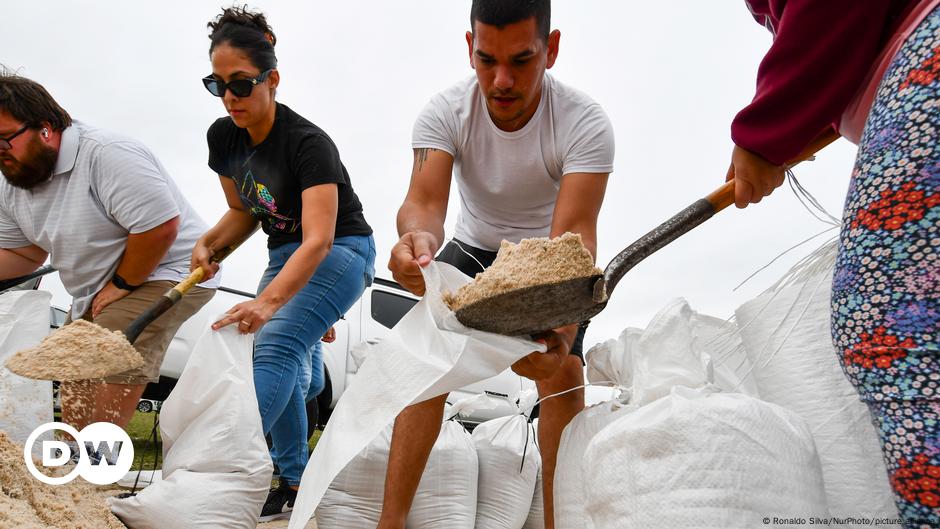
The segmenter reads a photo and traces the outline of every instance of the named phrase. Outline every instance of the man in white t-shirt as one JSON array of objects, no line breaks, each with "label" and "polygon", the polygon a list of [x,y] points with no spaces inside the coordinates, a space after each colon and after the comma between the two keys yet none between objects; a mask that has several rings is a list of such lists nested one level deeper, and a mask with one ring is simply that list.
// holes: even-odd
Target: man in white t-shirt
[{"label": "man in white t-shirt", "polygon": [[[188,276],[192,246],[207,228],[154,155],[137,141],[73,121],[39,83],[0,70],[0,170],[5,178],[0,179],[0,279],[14,278],[34,271],[49,258],[73,300],[68,320],[85,318],[111,330],[122,330],[180,280]],[[217,280],[206,288],[196,287],[144,330],[134,344],[145,360],[144,366],[102,379],[61,382],[62,421],[80,430],[88,424],[105,420],[125,428],[147,383],[158,381],[160,365],[170,341],[182,323],[212,297]]]},{"label": "man in white t-shirt", "polygon": [[[471,9],[472,31],[466,34],[471,63],[476,75],[435,96],[419,115],[413,131],[414,164],[409,192],[398,214],[399,241],[393,248],[389,266],[396,280],[419,296],[425,288],[420,271],[440,249],[437,259],[450,262],[472,277],[491,263],[503,238],[513,242],[529,237],[557,236],[569,231],[580,233],[587,248],[596,256],[596,225],[608,177],[613,168],[614,142],[612,128],[602,108],[588,97],[546,74],[558,55],[559,31],[550,31],[549,1],[474,0]],[[403,528],[427,458],[438,435],[446,394],[405,409],[396,420],[391,447],[380,529]],[[519,374],[535,380],[541,397],[583,385],[583,365],[580,353],[583,329],[575,325],[547,331],[542,337],[549,352],[530,354],[512,367]],[[541,403],[539,442],[542,456],[546,528],[553,529],[553,474],[561,431],[584,406],[584,390],[576,390]],[[444,222],[452,176],[459,189],[460,211],[453,240],[444,247]]]}]

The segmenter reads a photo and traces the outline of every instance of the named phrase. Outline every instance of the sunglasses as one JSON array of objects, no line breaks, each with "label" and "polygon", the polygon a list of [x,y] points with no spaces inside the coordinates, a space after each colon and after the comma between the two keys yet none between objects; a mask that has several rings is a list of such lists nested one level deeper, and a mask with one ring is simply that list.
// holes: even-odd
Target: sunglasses
[{"label": "sunglasses", "polygon": [[270,69],[263,72],[256,77],[247,79],[239,79],[231,81],[227,83],[216,78],[210,75],[202,79],[203,84],[210,93],[217,97],[223,97],[228,89],[237,97],[248,97],[252,92],[253,87],[264,82],[274,69]]},{"label": "sunglasses", "polygon": [[11,150],[12,146],[11,141],[24,132],[29,128],[29,124],[27,124],[9,136],[4,138],[0,138],[0,151],[4,151]]}]

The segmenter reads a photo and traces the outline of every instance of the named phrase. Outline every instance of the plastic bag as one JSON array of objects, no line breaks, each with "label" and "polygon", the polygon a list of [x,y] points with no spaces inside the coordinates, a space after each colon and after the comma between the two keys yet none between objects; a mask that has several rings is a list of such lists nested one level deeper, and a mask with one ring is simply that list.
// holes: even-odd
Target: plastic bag
[{"label": "plastic bag", "polygon": [[347,463],[374,440],[377,435],[392,423],[397,414],[409,404],[420,402],[496,375],[508,368],[515,362],[533,351],[545,351],[545,346],[526,339],[503,336],[470,329],[462,325],[442,301],[442,291],[454,291],[471,279],[446,263],[432,262],[422,270],[426,285],[426,294],[372,351],[336,406],[330,421],[307,464],[289,525],[289,529],[302,529],[310,519],[329,485]]},{"label": "plastic bag", "polygon": [[133,497],[123,499],[109,498],[112,511],[131,529],[202,528],[254,529],[270,487],[273,467],[263,434],[254,385],[252,367],[252,335],[240,335],[233,325],[214,332],[208,325],[199,340],[175,388],[162,407],[160,428],[163,444],[162,480],[156,481]]}]

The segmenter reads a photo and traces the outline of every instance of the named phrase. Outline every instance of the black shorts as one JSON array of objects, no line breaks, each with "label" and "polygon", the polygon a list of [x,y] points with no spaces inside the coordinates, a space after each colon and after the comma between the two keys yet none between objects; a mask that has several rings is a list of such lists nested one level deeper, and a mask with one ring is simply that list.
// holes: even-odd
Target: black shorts
[{"label": "black shorts", "polygon": [[[497,252],[480,249],[454,239],[448,242],[435,258],[436,261],[444,262],[452,265],[469,277],[475,277],[477,273],[481,272],[490,266],[496,258]],[[577,355],[584,365],[583,348],[584,337],[588,322],[584,322],[580,326],[569,354]]]}]

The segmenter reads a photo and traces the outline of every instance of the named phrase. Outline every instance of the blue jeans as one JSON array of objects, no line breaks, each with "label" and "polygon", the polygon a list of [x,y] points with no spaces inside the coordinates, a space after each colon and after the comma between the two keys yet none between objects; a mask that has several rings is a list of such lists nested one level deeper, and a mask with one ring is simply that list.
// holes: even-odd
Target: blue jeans
[{"label": "blue jeans", "polygon": [[[370,235],[341,237],[334,240],[332,250],[320,264],[306,286],[291,298],[256,334],[253,360],[255,388],[265,434],[270,433],[273,445],[272,452],[283,479],[290,485],[298,485],[308,459],[306,400],[322,391],[325,379],[319,341],[326,331],[348,311],[374,279],[375,244]],[[257,288],[259,293],[270,283],[301,243],[290,243],[269,250],[269,264]]]}]

